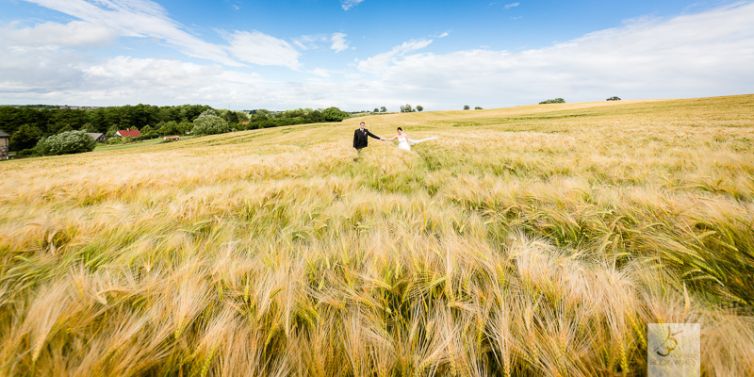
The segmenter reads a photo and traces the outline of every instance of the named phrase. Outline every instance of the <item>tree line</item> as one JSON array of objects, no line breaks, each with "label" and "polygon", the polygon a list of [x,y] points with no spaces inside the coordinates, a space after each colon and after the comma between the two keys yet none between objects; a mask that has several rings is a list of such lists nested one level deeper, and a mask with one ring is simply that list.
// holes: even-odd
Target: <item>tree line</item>
[{"label": "tree line", "polygon": [[342,121],[350,115],[334,107],[321,110],[303,109],[276,112],[265,110],[253,110],[244,112],[227,110],[215,110],[206,105],[159,106],[140,104],[136,105],[90,108],[74,108],[63,106],[32,105],[28,106],[0,106],[0,128],[11,135],[10,144],[10,151],[23,152],[18,155],[30,154],[39,141],[53,135],[76,130],[114,135],[117,130],[128,129],[139,129],[142,134],[141,139],[153,138],[163,136],[190,133],[195,126],[193,122],[202,114],[211,110],[214,116],[221,118],[227,125],[223,130],[240,130],[264,128],[307,123]]},{"label": "tree line", "polygon": [[258,110],[252,110],[248,112],[248,124],[244,124],[244,129],[256,129],[299,124],[329,122],[339,122],[349,117],[350,115],[336,107],[332,107],[321,110],[315,109],[299,109],[276,112],[262,109]]},{"label": "tree line", "polygon": [[203,105],[156,106],[139,104],[132,106],[103,107],[95,108],[77,108],[50,106],[0,106],[0,127],[11,135],[10,148],[13,152],[33,148],[40,139],[67,131],[78,130],[89,132],[114,134],[117,130],[131,128],[142,129],[148,126],[154,127],[165,122],[190,122],[211,107]]}]

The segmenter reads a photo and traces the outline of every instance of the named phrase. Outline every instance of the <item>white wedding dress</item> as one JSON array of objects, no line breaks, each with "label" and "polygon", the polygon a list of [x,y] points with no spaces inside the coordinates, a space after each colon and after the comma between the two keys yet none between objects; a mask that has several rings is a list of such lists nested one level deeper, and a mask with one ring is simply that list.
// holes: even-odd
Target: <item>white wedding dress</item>
[{"label": "white wedding dress", "polygon": [[404,135],[399,135],[398,138],[398,148],[403,150],[410,151],[411,151],[411,144],[409,143],[409,139]]},{"label": "white wedding dress", "polygon": [[405,135],[400,135],[397,137],[398,143],[398,148],[407,151],[411,151],[411,145],[414,145],[423,142],[437,139],[436,136],[429,137],[424,139],[414,140],[410,139]]}]

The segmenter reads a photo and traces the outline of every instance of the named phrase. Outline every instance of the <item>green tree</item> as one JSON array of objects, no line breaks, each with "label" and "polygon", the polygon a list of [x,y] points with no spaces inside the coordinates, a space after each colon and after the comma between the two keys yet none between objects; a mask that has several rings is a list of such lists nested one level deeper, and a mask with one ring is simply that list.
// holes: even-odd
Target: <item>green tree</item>
[{"label": "green tree", "polygon": [[163,122],[159,123],[158,126],[157,133],[162,136],[178,134],[183,133],[179,131],[179,123],[173,120],[169,120],[171,121]]},{"label": "green tree", "polygon": [[68,131],[42,139],[38,142],[35,148],[38,154],[45,155],[54,155],[78,153],[91,151],[96,147],[96,142],[87,135],[85,131],[77,130],[79,131]]},{"label": "green tree", "polygon": [[230,111],[225,111],[224,117],[227,122],[233,124],[235,124],[239,122],[239,117],[237,112],[228,110]]},{"label": "green tree", "polygon": [[379,109],[378,108],[374,108],[373,113],[378,113],[379,111]]},{"label": "green tree", "polygon": [[423,106],[419,105],[416,106],[416,111],[421,112],[424,110]]},{"label": "green tree", "polygon": [[86,121],[86,116],[84,110],[66,108],[62,108],[64,109],[50,110],[51,112],[47,126],[47,134],[55,134],[70,130],[80,130]]},{"label": "green tree", "polygon": [[566,101],[562,98],[555,98],[553,99],[549,99],[541,102],[538,104],[556,104],[565,103]]},{"label": "green tree", "polygon": [[193,121],[193,126],[192,133],[199,135],[208,135],[229,132],[231,128],[227,121],[219,116],[218,116],[216,112],[212,110],[207,110]]},{"label": "green tree", "polygon": [[177,129],[179,134],[185,134],[189,132],[193,129],[193,123],[187,120],[184,120],[178,123],[178,127]]},{"label": "green tree", "polygon": [[343,111],[336,107],[331,107],[323,110],[322,113],[325,121],[334,122],[338,122],[343,120],[349,117],[349,114]]},{"label": "green tree", "polygon": [[141,135],[140,139],[149,139],[154,138],[159,136],[159,135],[158,131],[153,128],[149,125],[145,125],[140,131],[141,131]]},{"label": "green tree", "polygon": [[9,148],[12,150],[17,151],[33,148],[37,143],[43,135],[39,129],[35,127],[28,124],[24,124],[17,130],[11,135]]},{"label": "green tree", "polygon": [[380,111],[381,112],[387,112],[387,108],[385,106],[381,106]]},{"label": "green tree", "polygon": [[414,111],[411,105],[409,104],[405,104],[407,105],[400,106],[400,111],[403,112],[412,112]]},{"label": "green tree", "polygon": [[463,108],[463,110],[470,110],[470,106],[468,105],[464,105]]}]

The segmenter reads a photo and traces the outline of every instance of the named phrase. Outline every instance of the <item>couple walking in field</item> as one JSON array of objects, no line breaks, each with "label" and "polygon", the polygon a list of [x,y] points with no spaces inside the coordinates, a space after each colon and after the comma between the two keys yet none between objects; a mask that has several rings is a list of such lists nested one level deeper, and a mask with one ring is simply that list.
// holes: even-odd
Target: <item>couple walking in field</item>
[{"label": "couple walking in field", "polygon": [[365,122],[361,122],[359,128],[354,131],[353,146],[357,152],[356,160],[360,157],[362,149],[368,147],[368,138],[370,137],[382,141],[398,141],[398,148],[407,151],[411,152],[411,146],[422,142],[436,139],[438,137],[430,137],[418,140],[410,139],[407,133],[400,127],[397,128],[397,135],[390,138],[382,138],[372,133],[364,127],[366,126]]}]

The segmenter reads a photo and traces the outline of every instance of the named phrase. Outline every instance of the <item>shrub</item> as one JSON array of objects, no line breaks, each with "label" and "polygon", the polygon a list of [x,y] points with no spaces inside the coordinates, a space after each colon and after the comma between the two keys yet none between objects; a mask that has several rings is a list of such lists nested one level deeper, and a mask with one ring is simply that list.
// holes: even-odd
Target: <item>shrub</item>
[{"label": "shrub", "polygon": [[141,136],[136,139],[139,140],[144,140],[153,139],[159,137],[160,135],[158,130],[152,128],[150,125],[147,125],[141,129]]},{"label": "shrub", "polygon": [[35,155],[37,154],[36,149],[32,148],[28,149],[24,149],[16,152],[15,157],[16,158],[26,157],[30,157]]},{"label": "shrub", "polygon": [[385,106],[381,106],[380,108],[380,112],[387,112],[387,108]]},{"label": "shrub", "polygon": [[562,98],[557,98],[553,99],[549,99],[541,102],[538,104],[553,104],[566,103],[566,101]]},{"label": "shrub", "polygon": [[[331,107],[323,110],[322,115],[325,121],[332,122],[336,122],[341,121],[349,117],[350,115],[336,107]],[[307,120],[303,120],[304,122]]]},{"label": "shrub", "polygon": [[218,134],[228,132],[231,130],[230,126],[226,120],[217,115],[217,113],[211,110],[207,110],[194,120],[193,125],[192,134],[205,135]]},{"label": "shrub", "polygon": [[133,141],[129,138],[117,137],[111,137],[106,140],[106,144],[109,145],[114,145],[127,144]]},{"label": "shrub", "polygon": [[607,101],[621,101],[621,98],[616,96],[612,96],[614,97],[607,98],[606,102]]},{"label": "shrub", "polygon": [[416,107],[416,111],[421,112],[424,110],[423,106],[421,105],[417,105]]},{"label": "shrub", "polygon": [[96,141],[89,137],[85,131],[68,131],[39,140],[35,149],[37,153],[43,155],[54,155],[78,153],[92,151],[96,145]]},{"label": "shrub", "polygon": [[464,105],[463,110],[470,110],[470,106],[468,105]]},{"label": "shrub", "polygon": [[476,105],[475,110],[483,110],[483,108],[479,106],[477,106]]}]

